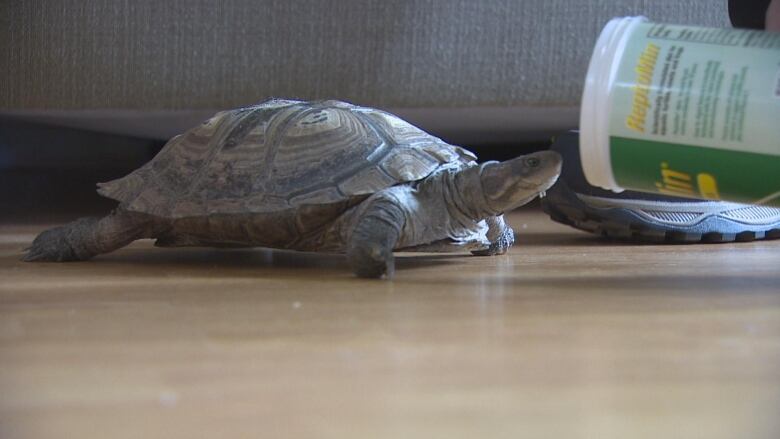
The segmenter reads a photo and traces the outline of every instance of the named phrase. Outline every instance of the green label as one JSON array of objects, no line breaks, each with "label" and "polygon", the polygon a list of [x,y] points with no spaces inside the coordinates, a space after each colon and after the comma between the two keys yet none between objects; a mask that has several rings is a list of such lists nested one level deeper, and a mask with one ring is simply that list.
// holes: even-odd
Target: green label
[{"label": "green label", "polygon": [[696,146],[621,137],[611,137],[610,144],[613,172],[617,183],[622,187],[649,192],[655,192],[670,195],[718,200],[722,199],[748,203],[755,203],[780,206],[780,156],[718,149]]},{"label": "green label", "polygon": [[[641,23],[627,43],[614,81],[610,119],[612,166],[616,181],[624,188],[656,191],[664,162],[669,167],[668,176],[675,170],[689,176],[696,196],[754,202],[779,191],[780,157],[780,33],[729,29],[717,29]],[[707,174],[717,183],[717,191],[701,193],[695,180],[700,173],[706,187]],[[654,151],[640,151],[641,146],[652,147]],[[653,160],[647,164],[636,163],[644,160]],[[631,172],[643,173],[632,177]]]}]

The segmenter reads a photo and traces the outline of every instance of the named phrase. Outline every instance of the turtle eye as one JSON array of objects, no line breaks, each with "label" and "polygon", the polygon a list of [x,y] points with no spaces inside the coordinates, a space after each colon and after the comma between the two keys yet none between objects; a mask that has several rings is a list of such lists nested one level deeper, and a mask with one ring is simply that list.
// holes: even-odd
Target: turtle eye
[{"label": "turtle eye", "polygon": [[530,157],[525,160],[527,166],[531,168],[534,168],[539,166],[540,165],[540,161],[538,158],[534,157]]}]

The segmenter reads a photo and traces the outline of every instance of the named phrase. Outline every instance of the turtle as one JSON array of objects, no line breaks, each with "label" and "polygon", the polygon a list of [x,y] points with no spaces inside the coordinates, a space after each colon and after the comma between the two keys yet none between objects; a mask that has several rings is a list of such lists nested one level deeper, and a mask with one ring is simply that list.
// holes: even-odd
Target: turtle
[{"label": "turtle", "polygon": [[356,276],[372,278],[391,277],[394,272],[394,251],[469,251],[475,255],[500,255],[512,246],[515,238],[502,213],[529,202],[555,182],[561,170],[561,157],[553,151],[541,151],[500,162],[477,163],[477,156],[464,148],[449,144],[390,113],[337,100],[314,101],[270,99],[259,104],[217,113],[200,125],[170,139],[152,160],[124,177],[98,185],[98,193],[120,203],[104,218],[83,218],[43,232],[35,238],[22,259],[29,261],[82,261],[120,248],[138,239],[153,238],[156,246],[264,247],[301,251],[343,253]]}]

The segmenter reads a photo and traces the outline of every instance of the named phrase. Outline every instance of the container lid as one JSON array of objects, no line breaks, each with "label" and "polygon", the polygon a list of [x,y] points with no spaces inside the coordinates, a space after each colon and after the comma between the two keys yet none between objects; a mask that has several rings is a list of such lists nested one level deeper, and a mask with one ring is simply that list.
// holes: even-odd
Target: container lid
[{"label": "container lid", "polygon": [[606,24],[597,41],[588,67],[581,105],[580,120],[580,156],[584,174],[590,184],[618,192],[623,191],[614,180],[611,164],[609,140],[609,128],[614,81],[629,37],[637,25],[649,20],[643,16],[614,18]]}]

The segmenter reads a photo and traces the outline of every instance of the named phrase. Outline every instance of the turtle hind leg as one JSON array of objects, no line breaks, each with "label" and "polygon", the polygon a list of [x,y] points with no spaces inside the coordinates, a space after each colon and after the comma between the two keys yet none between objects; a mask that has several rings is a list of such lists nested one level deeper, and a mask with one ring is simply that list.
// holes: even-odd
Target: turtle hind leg
[{"label": "turtle hind leg", "polygon": [[45,261],[58,262],[87,260],[99,254],[113,251],[141,238],[151,237],[158,222],[153,217],[144,214],[128,212],[123,210],[116,210],[111,214],[102,218],[87,217],[78,219],[66,225],[46,230],[37,236],[22,259],[26,261]]},{"label": "turtle hind leg", "polygon": [[85,260],[93,256],[81,248],[78,244],[81,240],[79,237],[83,235],[88,231],[94,228],[99,219],[90,217],[86,218],[80,218],[66,225],[46,230],[39,234],[34,240],[30,247],[26,249],[26,253],[22,259],[29,262],[37,261],[52,262],[59,262]]},{"label": "turtle hind leg", "polygon": [[394,201],[380,198],[374,200],[370,200],[367,208],[357,217],[347,245],[347,260],[356,275],[360,277],[371,278],[392,277],[394,273],[394,263],[393,250],[397,243],[404,224],[404,215],[401,209]]}]

